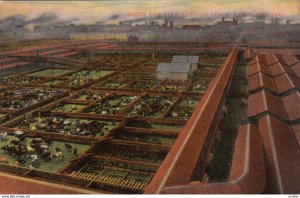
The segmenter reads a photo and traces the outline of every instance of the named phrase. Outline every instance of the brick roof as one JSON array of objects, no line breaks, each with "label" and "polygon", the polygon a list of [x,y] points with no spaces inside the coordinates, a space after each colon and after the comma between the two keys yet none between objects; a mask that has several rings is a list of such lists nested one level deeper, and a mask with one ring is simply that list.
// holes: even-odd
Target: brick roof
[{"label": "brick roof", "polygon": [[[247,111],[248,117],[259,119],[259,131],[263,140],[265,155],[267,186],[265,193],[300,193],[300,159],[300,129],[299,125],[300,113],[300,96],[299,92],[300,84],[299,76],[300,70],[300,64],[298,59],[294,55],[284,54],[283,56],[276,54],[267,54],[266,57],[272,75],[268,74],[267,66],[252,67],[254,64],[248,68],[250,74],[258,71],[267,75],[258,74],[249,77],[248,87],[250,91],[264,87],[267,91],[263,90],[249,96],[248,101],[248,107]],[[275,83],[275,88],[278,93],[274,92],[273,83]],[[293,128],[290,124],[296,124]]]},{"label": "brick roof", "polygon": [[285,70],[282,64],[278,62],[270,66],[270,69],[273,76],[276,76],[281,74],[285,72]]},{"label": "brick roof", "polygon": [[300,49],[298,48],[287,48],[281,47],[283,48],[257,48],[255,49],[256,53],[265,54],[273,53],[278,54],[282,54],[286,53],[291,54],[296,54],[294,55],[300,54]]},{"label": "brick roof", "polygon": [[273,64],[278,62],[278,60],[274,53],[269,53],[271,54],[266,54],[265,56],[267,64],[271,66],[272,64],[273,66]]},{"label": "brick roof", "polygon": [[291,66],[299,62],[299,60],[294,56],[289,54],[285,54],[281,56],[281,61],[288,66]]},{"label": "brick roof", "polygon": [[299,146],[300,146],[300,125],[299,124],[295,126],[294,125],[293,130],[295,135]]},{"label": "brick roof", "polygon": [[266,156],[265,156],[267,176],[267,186],[266,193],[294,193],[298,194],[300,191],[300,152],[299,145],[295,137],[294,132],[292,128],[273,118],[272,116],[267,115],[259,120],[259,131],[261,135],[263,142],[264,149]]},{"label": "brick roof", "polygon": [[266,181],[264,165],[264,160],[262,147],[262,143],[261,139],[259,135],[258,128],[252,125],[248,124],[239,128],[237,139],[235,144],[234,153],[230,175],[228,182],[215,183],[211,183],[191,182],[185,185],[165,187],[161,193],[168,194],[255,194],[262,193],[266,185]]},{"label": "brick roof", "polygon": [[258,62],[255,63],[249,66],[248,71],[248,76],[250,76],[259,72],[261,72],[267,75],[272,76],[272,74],[269,66],[266,65],[262,63]]},{"label": "brick roof", "polygon": [[[283,73],[286,73],[293,76],[297,77],[297,75],[294,70],[290,67],[286,66],[283,64],[279,62],[277,62],[270,66],[270,69],[273,77],[275,77]],[[294,66],[293,67],[297,66],[297,64]]]},{"label": "brick roof", "polygon": [[298,77],[296,73],[291,67],[283,66],[286,73],[290,75],[291,76]]},{"label": "brick roof", "polygon": [[299,92],[295,92],[295,93],[288,96],[283,97],[282,100],[286,111],[290,121],[293,121],[297,119],[300,119],[300,94]]},{"label": "brick roof", "polygon": [[260,72],[253,75],[248,78],[249,82],[248,83],[248,88],[250,92],[252,92],[260,88],[266,88],[276,93],[277,92],[275,84],[272,78]]},{"label": "brick roof", "polygon": [[246,48],[244,52],[244,58],[247,60],[251,60],[254,56],[253,49],[251,48]]},{"label": "brick roof", "polygon": [[248,117],[253,117],[257,116],[262,113],[267,112],[271,113],[283,119],[287,120],[288,118],[281,100],[280,97],[275,96],[270,93],[263,90],[255,94],[250,95],[248,99],[248,106],[247,113]]},{"label": "brick roof", "polygon": [[300,77],[300,63],[295,64],[293,67],[292,65],[292,69],[298,78]]},{"label": "brick roof", "polygon": [[296,78],[285,73],[282,74],[274,78],[274,81],[275,83],[279,94],[281,94],[288,91],[292,89],[300,89],[300,79]]},{"label": "brick roof", "polygon": [[264,55],[257,55],[253,60],[249,62],[249,65],[252,65],[256,63],[261,63],[265,65],[268,65],[268,63]]}]

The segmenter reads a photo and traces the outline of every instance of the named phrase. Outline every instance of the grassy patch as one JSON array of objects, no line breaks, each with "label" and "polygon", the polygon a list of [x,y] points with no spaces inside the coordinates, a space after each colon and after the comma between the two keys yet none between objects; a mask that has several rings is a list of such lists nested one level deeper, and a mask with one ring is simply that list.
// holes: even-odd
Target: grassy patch
[{"label": "grassy patch", "polygon": [[182,131],[180,130],[184,127],[183,126],[177,125],[167,125],[155,124],[151,124],[151,125],[153,129],[157,129],[169,131],[179,131],[177,132]]},{"label": "grassy patch", "polygon": [[44,83],[41,84],[45,85],[57,85],[61,83],[63,81],[59,80],[51,80],[49,81],[48,81]]},{"label": "grassy patch", "polygon": [[114,71],[103,71],[105,70],[101,71],[94,70],[90,71],[88,70],[85,70],[78,72],[71,75],[71,77],[87,78],[90,79],[97,79],[107,75],[113,72]]},{"label": "grassy patch", "polygon": [[0,114],[0,119],[6,116],[6,114]]},{"label": "grassy patch", "polygon": [[73,104],[65,104],[61,105],[57,107],[56,106],[53,110],[55,111],[64,112],[75,112],[79,111],[85,107],[87,105]]},{"label": "grassy patch", "polygon": [[54,76],[54,77],[63,75],[72,71],[74,70],[57,69],[46,69],[32,73],[26,75],[31,76],[45,77]]},{"label": "grassy patch", "polygon": [[[51,153],[55,153],[55,149],[58,148],[62,149],[64,157],[62,159],[52,160],[48,162],[44,162],[43,160],[39,159],[39,164],[36,168],[40,170],[51,172],[56,172],[65,165],[72,159],[76,157],[73,153],[67,151],[64,145],[66,142],[57,141],[53,141],[50,147]],[[73,143],[68,142],[68,144],[72,145],[72,148],[77,148],[78,154],[79,155],[88,149],[89,147],[88,145]],[[16,162],[17,158],[16,156],[13,156],[3,151],[0,151],[0,156],[7,159],[9,164],[13,164]],[[7,145],[8,145],[11,140],[17,140],[17,138],[13,136],[7,136],[7,139],[4,141],[0,141],[0,147]],[[24,141],[28,146],[29,144],[32,139],[33,138],[26,138]],[[25,164],[23,165],[27,167],[31,165],[31,164],[30,160],[27,160]]]}]

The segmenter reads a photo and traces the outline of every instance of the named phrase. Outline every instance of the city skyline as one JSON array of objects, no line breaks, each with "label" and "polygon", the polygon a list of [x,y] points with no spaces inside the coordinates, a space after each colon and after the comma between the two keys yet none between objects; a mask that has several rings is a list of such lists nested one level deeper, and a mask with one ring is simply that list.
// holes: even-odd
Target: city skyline
[{"label": "city skyline", "polygon": [[176,19],[179,21],[190,20],[195,23],[211,24],[223,16],[230,18],[235,17],[242,22],[267,21],[274,17],[286,20],[291,20],[295,23],[299,23],[300,19],[298,14],[300,9],[299,3],[294,0],[285,1],[275,0],[262,1],[258,0],[250,1],[223,1],[211,0],[207,2],[190,0],[185,2],[172,0],[160,2],[156,0],[148,1],[136,1],[138,0],[122,1],[116,0],[114,1],[66,1],[62,2],[54,1],[41,2],[37,1],[21,2],[0,1],[0,22],[10,19],[16,18],[30,21],[39,18],[43,19],[34,22],[37,24],[41,23],[55,22],[59,24],[67,24],[71,23],[82,24],[91,24],[95,23],[110,24],[117,24],[121,21],[132,20],[139,20],[145,18],[150,19],[162,17]]}]

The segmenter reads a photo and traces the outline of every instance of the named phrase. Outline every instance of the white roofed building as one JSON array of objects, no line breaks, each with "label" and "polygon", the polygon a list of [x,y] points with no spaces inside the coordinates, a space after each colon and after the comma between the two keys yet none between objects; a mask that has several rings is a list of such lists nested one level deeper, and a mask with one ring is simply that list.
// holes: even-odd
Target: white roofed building
[{"label": "white roofed building", "polygon": [[199,56],[190,56],[178,55],[174,55],[172,58],[172,63],[190,63],[192,71],[194,71],[198,69],[199,60]]},{"label": "white roofed building", "polygon": [[157,74],[157,78],[161,80],[167,79],[174,80],[187,80],[192,71],[191,68],[191,64],[189,63],[159,63],[156,70]]}]

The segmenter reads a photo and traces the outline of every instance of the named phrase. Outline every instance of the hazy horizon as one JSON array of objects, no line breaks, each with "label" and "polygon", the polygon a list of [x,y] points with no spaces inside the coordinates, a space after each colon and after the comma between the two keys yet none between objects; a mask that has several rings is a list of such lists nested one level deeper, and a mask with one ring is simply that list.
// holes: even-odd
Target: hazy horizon
[{"label": "hazy horizon", "polygon": [[0,1],[0,26],[4,26],[1,29],[7,25],[7,21],[15,23],[25,23],[25,25],[39,25],[48,24],[61,25],[73,23],[78,24],[92,24],[96,23],[105,24],[117,24],[121,21],[138,21],[147,19],[168,18],[176,21],[180,23],[210,24],[224,16],[228,19],[235,16],[240,22],[267,21],[274,17],[285,20],[289,19],[293,22],[300,22],[300,4],[298,0],[267,0],[263,1],[259,0],[236,0],[232,1],[226,0],[211,0],[207,1],[191,0],[184,1],[172,0],[166,0],[162,2],[158,0],[150,0],[146,1],[134,0],[123,1],[117,0],[109,1],[104,0],[100,1],[62,1],[64,2],[52,1],[43,2],[37,1],[20,1],[16,2],[8,1]]}]

